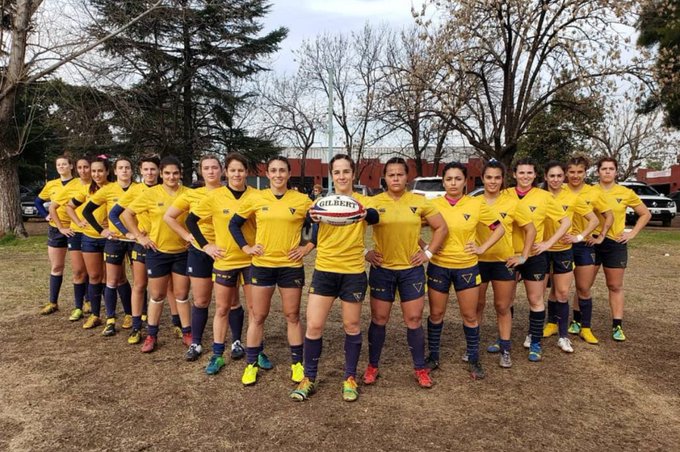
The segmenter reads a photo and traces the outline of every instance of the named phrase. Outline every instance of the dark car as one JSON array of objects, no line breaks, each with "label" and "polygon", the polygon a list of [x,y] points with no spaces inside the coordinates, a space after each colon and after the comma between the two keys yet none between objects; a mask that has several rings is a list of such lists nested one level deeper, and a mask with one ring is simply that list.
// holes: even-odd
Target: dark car
[{"label": "dark car", "polygon": [[27,221],[32,218],[41,218],[36,207],[34,203],[35,197],[37,196],[36,192],[29,188],[25,186],[20,186],[20,197],[21,209],[22,217],[23,221]]}]

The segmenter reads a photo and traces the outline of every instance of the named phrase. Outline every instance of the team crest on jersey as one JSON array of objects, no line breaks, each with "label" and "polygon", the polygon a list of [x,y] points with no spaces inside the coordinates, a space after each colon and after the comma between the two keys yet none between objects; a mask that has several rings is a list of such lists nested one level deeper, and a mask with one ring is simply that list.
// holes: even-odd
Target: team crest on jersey
[{"label": "team crest on jersey", "polygon": [[268,206],[264,206],[263,208],[262,206],[262,211],[269,211],[269,207]]},{"label": "team crest on jersey", "polygon": [[535,211],[537,207],[535,206],[529,206],[530,211],[533,212]]},{"label": "team crest on jersey", "polygon": [[228,215],[230,212],[230,210],[228,209],[223,209],[222,212],[224,215]]},{"label": "team crest on jersey", "polygon": [[417,210],[417,207],[409,207],[412,212],[413,213],[415,214]]},{"label": "team crest on jersey", "polygon": [[379,208],[378,211],[380,213],[385,213],[386,211],[386,209],[384,208]]},{"label": "team crest on jersey", "polygon": [[471,215],[467,214],[463,214],[463,218],[464,217],[466,221],[469,220],[469,219]]},{"label": "team crest on jersey", "polygon": [[591,201],[589,200],[587,200],[585,201],[587,205],[590,205],[591,203]]},{"label": "team crest on jersey", "polygon": [[289,208],[290,213],[294,215],[296,211],[296,209],[294,208]]},{"label": "team crest on jersey", "polygon": [[507,214],[506,212],[501,212],[499,213],[500,215],[503,219],[506,218]]},{"label": "team crest on jersey", "polygon": [[464,273],[466,274],[462,274],[461,276],[466,283],[469,284],[472,280],[473,273]]},{"label": "team crest on jersey", "polygon": [[414,283],[413,286],[419,294],[422,291],[423,287],[423,283]]},{"label": "team crest on jersey", "polygon": [[617,203],[621,204],[620,203],[622,202],[622,198],[616,198]]},{"label": "team crest on jersey", "polygon": [[567,212],[566,211],[568,210],[568,206],[566,205],[562,205],[563,211]]},{"label": "team crest on jersey", "polygon": [[158,202],[157,205],[158,207],[162,207],[166,204],[163,202]]},{"label": "team crest on jersey", "polygon": [[113,202],[118,202],[119,198],[113,198]]}]

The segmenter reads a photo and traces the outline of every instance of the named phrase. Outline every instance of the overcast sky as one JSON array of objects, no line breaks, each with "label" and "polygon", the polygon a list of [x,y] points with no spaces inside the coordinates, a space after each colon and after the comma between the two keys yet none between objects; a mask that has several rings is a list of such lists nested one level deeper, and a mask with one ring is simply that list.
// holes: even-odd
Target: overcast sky
[{"label": "overcast sky", "polygon": [[265,20],[266,27],[268,31],[280,26],[288,27],[289,31],[288,37],[282,44],[281,49],[275,57],[273,64],[274,68],[277,72],[285,71],[294,72],[296,68],[292,51],[297,50],[304,39],[312,39],[319,34],[326,32],[346,32],[359,29],[367,22],[374,24],[386,23],[399,28],[413,24],[411,9],[412,4],[419,8],[424,0],[271,0],[272,8]]}]

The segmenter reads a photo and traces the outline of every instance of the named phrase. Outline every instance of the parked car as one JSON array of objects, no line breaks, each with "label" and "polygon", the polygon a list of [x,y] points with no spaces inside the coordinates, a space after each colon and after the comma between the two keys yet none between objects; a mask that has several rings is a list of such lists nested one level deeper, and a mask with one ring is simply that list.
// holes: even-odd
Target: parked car
[{"label": "parked car", "polygon": [[[676,216],[676,203],[671,199],[661,194],[650,186],[642,182],[632,181],[626,181],[619,184],[634,191],[649,209],[652,216],[651,221],[661,221],[664,227],[670,227],[672,219]],[[637,216],[631,208],[626,208],[626,224],[634,224],[637,218]]]},{"label": "parked car", "polygon": [[27,221],[31,218],[41,218],[36,207],[35,206],[34,202],[36,195],[34,191],[29,188],[24,186],[20,186],[20,198],[22,217],[23,221]]},{"label": "parked car", "polygon": [[482,195],[484,192],[484,187],[477,187],[468,193],[469,196],[474,197]]},{"label": "parked car", "polygon": [[668,196],[668,198],[672,200],[675,204],[676,208],[676,215],[678,210],[678,205],[680,205],[680,191],[674,191],[676,192],[671,192]]},{"label": "parked car", "polygon": [[422,195],[429,199],[433,199],[444,196],[446,192],[444,189],[441,177],[417,177],[413,180],[411,189],[412,193]]}]

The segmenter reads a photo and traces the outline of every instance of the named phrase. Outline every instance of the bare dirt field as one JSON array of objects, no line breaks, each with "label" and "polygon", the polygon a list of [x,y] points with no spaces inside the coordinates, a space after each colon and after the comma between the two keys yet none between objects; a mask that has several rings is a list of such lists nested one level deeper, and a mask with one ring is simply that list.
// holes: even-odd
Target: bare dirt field
[{"label": "bare dirt field", "polygon": [[[343,331],[337,304],[325,331],[319,392],[304,404],[290,401],[289,357],[280,305],[275,302],[267,326],[267,352],[277,366],[261,376],[256,386],[244,388],[239,381],[245,363],[230,361],[220,374],[211,378],[203,373],[209,354],[193,364],[183,361],[184,346],[171,335],[167,306],[161,327],[159,350],[143,356],[137,346],[126,345],[126,332],[104,339],[99,328],[87,331],[67,320],[73,297],[68,266],[62,291],[61,312],[43,318],[36,313],[47,298],[48,264],[43,237],[0,245],[0,336],[3,340],[0,355],[0,450],[398,450],[583,450],[678,450],[680,442],[680,349],[677,342],[679,320],[678,295],[680,260],[680,240],[676,231],[654,229],[643,233],[630,248],[629,268],[626,274],[626,343],[614,343],[609,336],[610,320],[602,274],[595,285],[594,330],[602,342],[592,347],[574,337],[575,354],[569,356],[557,349],[555,337],[544,341],[544,361],[530,364],[521,345],[528,326],[528,309],[523,290],[518,292],[513,333],[513,369],[500,369],[496,356],[481,352],[487,376],[484,381],[471,381],[461,360],[465,345],[454,296],[447,315],[443,340],[441,369],[433,373],[436,384],[430,391],[418,388],[412,374],[404,329],[397,306],[390,321],[378,384],[361,388],[360,400],[351,404],[341,401]],[[489,310],[482,328],[483,345],[495,339],[495,315]],[[29,223],[31,233],[44,232],[44,223]],[[360,368],[366,365],[367,341],[365,337]],[[368,302],[364,304],[364,333],[368,324]],[[204,338],[204,346],[212,343],[210,326]]]}]

